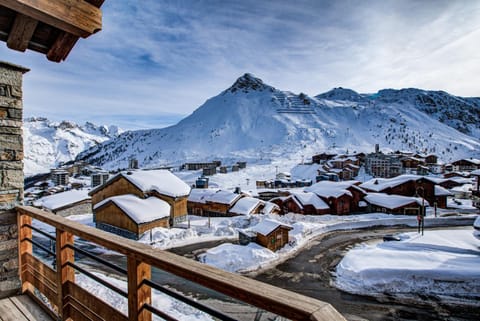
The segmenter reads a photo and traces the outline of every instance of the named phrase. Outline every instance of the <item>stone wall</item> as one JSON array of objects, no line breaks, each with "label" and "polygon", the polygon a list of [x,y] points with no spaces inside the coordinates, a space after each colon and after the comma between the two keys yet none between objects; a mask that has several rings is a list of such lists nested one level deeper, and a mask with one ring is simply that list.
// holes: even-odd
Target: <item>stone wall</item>
[{"label": "stone wall", "polygon": [[23,204],[23,165],[22,108],[22,76],[28,69],[0,61],[0,298],[19,292],[20,282],[18,278],[17,224],[15,206]]}]

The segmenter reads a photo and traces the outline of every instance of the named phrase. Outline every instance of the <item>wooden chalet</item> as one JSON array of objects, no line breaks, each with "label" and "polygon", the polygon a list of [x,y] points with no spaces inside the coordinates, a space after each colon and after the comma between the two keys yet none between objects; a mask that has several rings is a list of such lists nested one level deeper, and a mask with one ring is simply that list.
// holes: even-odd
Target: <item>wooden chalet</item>
[{"label": "wooden chalet", "polygon": [[91,199],[86,190],[72,190],[63,192],[43,197],[34,202],[34,206],[64,217],[72,215],[92,213]]},{"label": "wooden chalet", "polygon": [[94,220],[97,228],[123,236],[128,238],[137,240],[145,233],[156,227],[169,227],[170,212],[171,208],[169,204],[162,199],[152,196],[144,199],[132,194],[125,194],[127,195],[112,196],[94,205]]},{"label": "wooden chalet", "polygon": [[235,204],[239,200],[245,195],[239,194],[224,190],[200,189],[193,189],[187,200],[188,213],[195,215],[213,217],[217,217],[234,216],[229,211]]},{"label": "wooden chalet", "polygon": [[471,158],[467,159],[462,159],[455,161],[451,163],[452,167],[452,171],[467,171],[469,172],[475,170],[480,169],[480,160],[478,159]]},{"label": "wooden chalet", "polygon": [[305,189],[305,191],[312,192],[318,195],[325,203],[329,205],[332,214],[339,215],[344,215],[360,211],[360,201],[366,193],[362,189],[358,187],[359,182],[355,181],[332,182],[330,181],[321,181]]},{"label": "wooden chalet", "polygon": [[429,203],[424,200],[420,198],[410,197],[398,195],[392,195],[381,193],[369,193],[364,198],[368,205],[369,211],[374,212],[380,212],[393,214],[412,215],[418,215],[422,210],[422,206],[425,207],[429,206]]},{"label": "wooden chalet", "polygon": [[109,179],[106,183],[95,188],[89,194],[92,198],[92,202],[93,206],[106,199],[115,196],[131,194],[144,199],[152,196],[160,199],[166,202],[170,205],[170,214],[169,225],[171,226],[186,219],[187,211],[187,199],[190,192],[190,187],[168,170],[154,170],[146,171],[138,170],[136,171],[122,172]]},{"label": "wooden chalet", "polygon": [[289,231],[293,229],[290,225],[284,224],[273,220],[266,219],[250,229],[256,233],[256,237],[255,241],[259,244],[271,250],[272,251],[276,251],[282,248],[289,240]]},{"label": "wooden chalet", "polygon": [[[287,197],[276,199],[281,201],[281,208],[284,209],[284,213],[295,213],[309,215],[316,215],[331,214],[330,206],[314,193],[310,192],[296,192]],[[278,201],[274,201],[278,205]]]},{"label": "wooden chalet", "polygon": [[247,215],[258,214],[262,213],[262,211],[266,203],[259,199],[246,196],[248,197],[243,197],[238,200],[229,210],[228,212],[231,216],[242,215]]},{"label": "wooden chalet", "polygon": [[337,154],[333,154],[325,153],[326,152],[318,154],[312,156],[312,163],[320,164],[329,160],[333,159]]}]

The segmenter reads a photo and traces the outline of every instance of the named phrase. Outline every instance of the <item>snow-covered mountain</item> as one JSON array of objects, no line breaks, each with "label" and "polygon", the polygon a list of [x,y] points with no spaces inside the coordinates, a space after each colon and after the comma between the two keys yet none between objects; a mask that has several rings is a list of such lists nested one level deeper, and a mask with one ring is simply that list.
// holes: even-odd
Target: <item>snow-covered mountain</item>
[{"label": "snow-covered mountain", "polygon": [[267,161],[275,158],[292,159],[308,158],[315,153],[329,149],[371,152],[375,143],[379,143],[383,150],[408,150],[426,153],[435,153],[445,162],[456,158],[479,155],[480,139],[480,98],[459,98],[444,92],[428,91],[416,89],[382,90],[375,94],[361,94],[349,89],[337,88],[314,97],[275,89],[249,73],[237,79],[231,87],[207,101],[190,115],[175,125],[167,128],[126,132],[115,139],[103,143],[81,153],[79,157],[97,165],[113,168],[126,167],[130,158],[135,157],[143,168],[169,164],[177,164],[187,161],[196,161],[218,159],[226,161],[240,160],[253,161]]},{"label": "snow-covered mountain", "polygon": [[82,151],[107,140],[118,136],[122,132],[117,126],[98,126],[88,122],[81,126],[72,122],[64,121],[59,123],[50,121],[45,118],[38,118],[33,118],[25,119],[23,128],[24,136],[24,172],[26,176],[47,172],[60,163],[72,160]]}]

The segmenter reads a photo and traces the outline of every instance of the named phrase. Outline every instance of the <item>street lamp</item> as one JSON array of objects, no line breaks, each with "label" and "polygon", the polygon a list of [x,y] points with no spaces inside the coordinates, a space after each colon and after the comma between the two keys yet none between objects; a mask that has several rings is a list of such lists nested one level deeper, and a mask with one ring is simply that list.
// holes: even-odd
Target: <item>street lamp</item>
[{"label": "street lamp", "polygon": [[424,198],[425,194],[424,187],[420,186],[416,188],[416,192],[417,198],[419,195],[419,190],[421,190],[422,194],[422,199],[421,212],[417,218],[418,222],[418,233],[420,233],[420,228],[421,230],[422,237],[424,234],[424,227],[425,209],[425,203],[424,205],[425,197]]}]

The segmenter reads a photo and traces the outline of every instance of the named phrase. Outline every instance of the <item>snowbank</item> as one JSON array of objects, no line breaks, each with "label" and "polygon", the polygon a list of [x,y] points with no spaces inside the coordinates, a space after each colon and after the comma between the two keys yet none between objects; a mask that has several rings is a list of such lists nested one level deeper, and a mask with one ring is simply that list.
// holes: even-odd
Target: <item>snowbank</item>
[{"label": "snowbank", "polygon": [[337,267],[335,284],[338,288],[351,293],[376,296],[389,295],[411,297],[413,293],[426,296],[442,297],[442,301],[460,302],[472,301],[476,305],[480,305],[480,252],[479,248],[480,242],[474,238],[470,227],[461,229],[439,230],[427,231],[424,236],[414,233],[405,233],[400,235],[401,241],[384,242],[376,244],[361,244],[347,253]]}]

